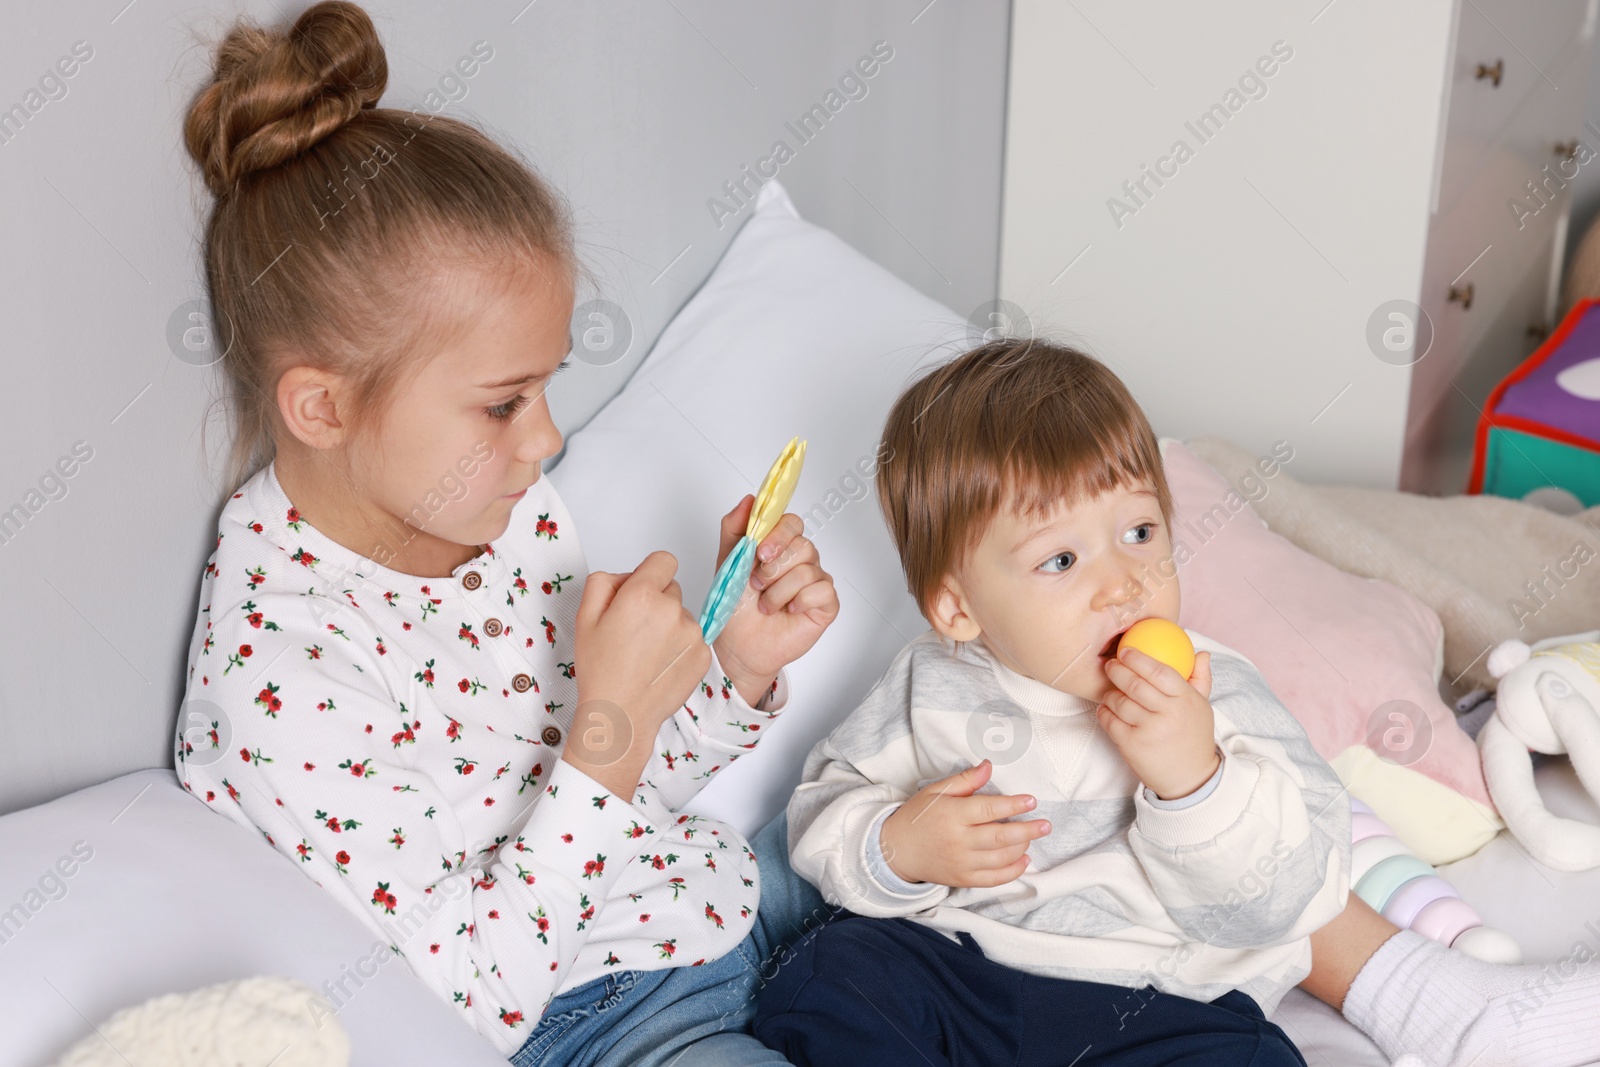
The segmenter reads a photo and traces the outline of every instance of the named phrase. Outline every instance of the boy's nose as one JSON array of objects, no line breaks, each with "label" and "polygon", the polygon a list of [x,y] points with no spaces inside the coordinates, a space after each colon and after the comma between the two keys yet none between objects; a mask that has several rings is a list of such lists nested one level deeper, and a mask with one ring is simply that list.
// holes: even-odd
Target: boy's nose
[{"label": "boy's nose", "polygon": [[1125,564],[1118,563],[1107,567],[1095,607],[1106,609],[1116,609],[1143,598],[1145,591],[1139,579],[1138,571],[1131,563]]}]

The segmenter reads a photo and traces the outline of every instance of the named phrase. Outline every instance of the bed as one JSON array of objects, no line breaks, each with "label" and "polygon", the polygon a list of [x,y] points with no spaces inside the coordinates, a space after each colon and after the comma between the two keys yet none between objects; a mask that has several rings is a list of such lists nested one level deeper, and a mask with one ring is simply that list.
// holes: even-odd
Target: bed
[{"label": "bed", "polygon": [[[707,281],[667,327],[633,378],[568,444],[551,475],[578,522],[591,569],[628,570],[653,548],[673,551],[692,611],[711,579],[718,516],[759,482],[770,460],[793,434],[810,440],[805,472],[790,508],[801,514],[839,588],[841,615],[810,655],[790,668],[794,694],[789,709],[756,751],[719,776],[690,806],[752,833],[782,808],[808,749],[853,707],[904,643],[926,628],[907,594],[869,485],[878,432],[890,400],[920,367],[971,342],[979,328],[908,286],[830,233],[800,218],[780,184],[773,181]],[[259,973],[291,976],[327,993],[352,1044],[354,1064],[505,1062],[394,960],[372,964],[374,946],[364,927],[253,834],[209,813],[179,787],[170,768],[144,769],[0,819],[0,976],[13,994],[0,1003],[0,1067],[42,1067],[117,1009],[163,993]],[[1443,870],[1489,922],[1515,935],[1530,961],[1554,963],[1578,950],[1600,951],[1600,870],[1563,875],[1531,861],[1505,834]],[[1337,1014],[1296,989],[1275,1016],[1314,1066],[1377,1067],[1385,1058]],[[1554,811],[1600,823],[1600,814],[1564,760],[1544,760],[1536,775]],[[205,885],[172,873],[204,868]]]}]

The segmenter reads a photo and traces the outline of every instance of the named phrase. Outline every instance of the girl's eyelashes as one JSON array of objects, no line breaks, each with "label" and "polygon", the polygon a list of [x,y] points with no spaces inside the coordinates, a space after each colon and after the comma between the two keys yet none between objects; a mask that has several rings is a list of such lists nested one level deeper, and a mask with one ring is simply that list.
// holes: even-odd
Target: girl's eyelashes
[{"label": "girl's eyelashes", "polygon": [[493,406],[485,409],[485,413],[491,418],[498,421],[508,420],[528,402],[528,398],[519,394],[503,404]]},{"label": "girl's eyelashes", "polygon": [[[519,394],[502,404],[486,408],[485,413],[491,418],[498,421],[502,421],[510,419],[527,404],[531,402],[533,398]],[[572,363],[569,355],[551,374],[551,376],[567,369]]]}]

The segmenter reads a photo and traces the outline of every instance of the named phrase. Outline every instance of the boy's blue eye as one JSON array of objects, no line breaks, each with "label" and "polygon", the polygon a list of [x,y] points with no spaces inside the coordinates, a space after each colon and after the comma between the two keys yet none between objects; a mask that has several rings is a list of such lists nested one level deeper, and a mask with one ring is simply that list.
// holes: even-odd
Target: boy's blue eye
[{"label": "boy's blue eye", "polygon": [[[1063,552],[1052,557],[1041,565],[1041,569],[1049,573],[1061,573],[1070,568],[1076,559],[1075,553]],[[1060,567],[1054,566],[1059,563]]]},{"label": "boy's blue eye", "polygon": [[[1153,540],[1155,524],[1147,522],[1139,525],[1130,529],[1127,533],[1131,534],[1141,530],[1145,531],[1145,536],[1141,539],[1129,543],[1143,544]],[[1126,534],[1124,539],[1126,543]]]}]

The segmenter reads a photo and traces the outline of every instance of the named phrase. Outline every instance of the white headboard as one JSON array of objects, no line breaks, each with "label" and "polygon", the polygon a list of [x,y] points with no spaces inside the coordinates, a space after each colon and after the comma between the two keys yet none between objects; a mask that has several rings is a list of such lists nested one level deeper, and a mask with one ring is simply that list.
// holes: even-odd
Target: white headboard
[{"label": "white headboard", "polygon": [[[241,8],[266,22],[294,16],[305,6],[138,0],[88,13],[69,5],[31,5],[8,14],[0,53],[0,183],[6,387],[0,394],[0,708],[0,813],[31,805],[139,767],[168,765],[201,569],[214,542],[225,435],[214,370],[183,361],[169,337],[186,304],[203,293],[196,253],[205,198],[179,142],[181,112],[208,67],[207,47]],[[387,46],[391,76],[384,104],[468,115],[520,150],[570,198],[585,258],[632,326],[632,346],[614,362],[581,363],[551,391],[558,424],[570,433],[613,395],[749,214],[723,183],[755,187],[751,172],[779,173],[801,211],[946,305],[970,310],[995,297],[1009,5],[906,0],[786,0],[755,5],[726,0],[659,0],[624,5],[565,0],[518,0],[454,6],[380,0],[368,4]],[[467,79],[450,72],[481,41],[493,54]]]}]

